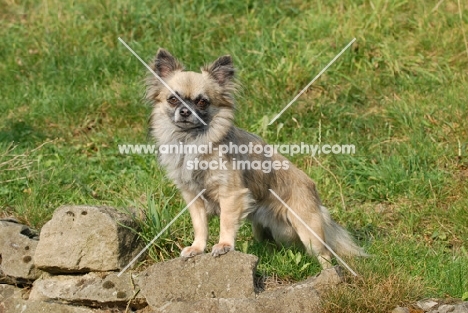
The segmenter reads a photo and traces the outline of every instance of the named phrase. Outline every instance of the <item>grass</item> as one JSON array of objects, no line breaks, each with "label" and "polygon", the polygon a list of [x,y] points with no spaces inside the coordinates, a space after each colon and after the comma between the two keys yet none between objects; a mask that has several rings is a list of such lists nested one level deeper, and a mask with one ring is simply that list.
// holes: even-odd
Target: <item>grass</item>
[{"label": "grass", "polygon": [[[468,51],[464,37],[468,30],[468,4],[455,1],[271,1],[267,4],[234,1],[200,2],[110,1],[7,1],[0,3],[0,79],[0,216],[13,216],[38,229],[50,218],[54,209],[63,204],[96,204],[139,208],[147,218],[141,221],[143,239],[148,241],[186,205],[152,155],[119,155],[117,144],[148,142],[146,122],[150,109],[143,102],[145,68],[116,40],[120,35],[144,60],[150,60],[159,47],[165,47],[193,70],[223,54],[231,53],[238,69],[238,77],[243,86],[238,96],[237,126],[262,135],[269,143],[351,143],[356,145],[356,155],[295,156],[290,159],[317,182],[324,203],[330,208],[335,219],[348,228],[374,257],[349,261],[362,276],[331,292],[323,302],[329,312],[382,312],[423,297],[460,297],[468,291],[468,124],[467,95]],[[237,244],[237,249],[260,256],[259,274],[289,281],[300,280],[319,271],[317,261],[296,250],[276,249],[253,242],[249,225],[242,225]],[[192,241],[190,220],[187,213],[175,223],[150,250],[148,263],[176,257],[182,247]],[[271,126],[266,125],[354,36],[358,40],[314,85]],[[212,219],[211,234],[217,234],[218,220]]]}]

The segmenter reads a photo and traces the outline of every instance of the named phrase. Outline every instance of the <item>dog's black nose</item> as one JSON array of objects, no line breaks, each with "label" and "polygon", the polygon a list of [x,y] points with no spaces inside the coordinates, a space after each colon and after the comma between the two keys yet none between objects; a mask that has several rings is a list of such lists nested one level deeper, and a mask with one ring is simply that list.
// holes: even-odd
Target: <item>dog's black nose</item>
[{"label": "dog's black nose", "polygon": [[182,107],[180,110],[180,114],[182,117],[186,117],[190,116],[192,112],[187,108],[186,107]]}]

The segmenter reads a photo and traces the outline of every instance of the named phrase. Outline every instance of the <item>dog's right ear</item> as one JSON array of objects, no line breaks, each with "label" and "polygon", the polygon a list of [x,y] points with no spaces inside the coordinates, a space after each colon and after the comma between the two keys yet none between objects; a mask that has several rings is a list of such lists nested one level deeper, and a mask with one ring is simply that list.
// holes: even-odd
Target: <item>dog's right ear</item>
[{"label": "dog's right ear", "polygon": [[[166,49],[160,48],[157,53],[155,59],[151,65],[151,69],[163,80],[169,77],[178,71],[182,71],[184,69],[182,64],[177,61]],[[153,73],[149,73],[146,80],[146,99],[152,102],[156,101],[158,96],[165,87],[164,86],[159,79],[155,77]]]},{"label": "dog's right ear", "polygon": [[156,74],[162,78],[166,78],[175,72],[184,70],[182,64],[177,61],[177,59],[172,56],[166,49],[160,48],[157,53],[155,60],[152,67]]}]

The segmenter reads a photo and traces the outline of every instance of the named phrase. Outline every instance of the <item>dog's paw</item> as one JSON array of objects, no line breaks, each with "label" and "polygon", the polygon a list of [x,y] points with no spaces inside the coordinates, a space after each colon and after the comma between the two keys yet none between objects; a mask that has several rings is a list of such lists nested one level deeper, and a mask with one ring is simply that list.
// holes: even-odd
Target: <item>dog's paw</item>
[{"label": "dog's paw", "polygon": [[225,243],[219,243],[215,245],[214,245],[211,252],[212,256],[217,257],[221,255],[225,254],[230,251],[234,250],[234,248],[232,245]]},{"label": "dog's paw", "polygon": [[182,250],[180,256],[186,258],[190,258],[195,256],[199,254],[203,254],[201,253],[205,252],[197,247],[191,246],[187,247],[186,247]]}]

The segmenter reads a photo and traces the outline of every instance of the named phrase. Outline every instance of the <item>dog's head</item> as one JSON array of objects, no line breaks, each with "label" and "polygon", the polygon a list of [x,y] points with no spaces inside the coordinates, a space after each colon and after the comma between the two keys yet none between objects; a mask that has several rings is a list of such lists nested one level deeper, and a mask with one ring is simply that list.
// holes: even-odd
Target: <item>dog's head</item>
[{"label": "dog's head", "polygon": [[170,133],[181,132],[197,135],[208,132],[213,128],[225,128],[232,125],[234,106],[234,94],[236,86],[234,79],[234,69],[231,56],[227,55],[219,58],[209,65],[202,68],[200,73],[184,71],[183,65],[176,60],[169,52],[160,48],[151,66],[153,70],[163,81],[151,73],[147,80],[147,88],[146,97],[152,103],[154,107],[149,126],[156,131],[155,135],[159,140],[162,134],[158,130],[164,129],[166,134]]}]

